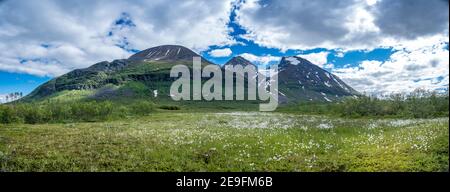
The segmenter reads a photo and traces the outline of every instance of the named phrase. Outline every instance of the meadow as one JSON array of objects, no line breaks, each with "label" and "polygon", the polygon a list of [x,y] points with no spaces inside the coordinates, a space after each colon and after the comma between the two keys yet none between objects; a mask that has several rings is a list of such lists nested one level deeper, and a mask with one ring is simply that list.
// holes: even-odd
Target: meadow
[{"label": "meadow", "polygon": [[[150,97],[140,84],[131,84],[127,86],[135,93],[132,99],[121,97],[103,99],[101,95],[95,94],[87,90],[62,92],[40,101],[24,102],[17,102],[0,105],[0,171],[182,171],[303,171],[307,172],[326,171],[348,172],[357,171],[414,171],[449,172],[449,101],[448,92],[444,94],[424,92],[419,90],[408,95],[393,95],[386,99],[371,97],[346,98],[338,102],[310,102],[281,105],[276,112],[257,112],[258,103],[244,101],[240,102],[221,101],[207,102],[175,102],[170,100],[158,99]],[[118,88],[117,92],[128,94],[130,90]]]},{"label": "meadow", "polygon": [[0,171],[7,171],[303,171],[307,172],[324,171],[354,172],[358,171],[449,171],[449,126],[448,117],[423,119],[401,118],[347,118],[319,115],[308,115],[274,112],[270,113],[254,112],[201,112],[161,111],[146,115],[96,122],[83,122],[24,124],[20,123],[0,124]]}]

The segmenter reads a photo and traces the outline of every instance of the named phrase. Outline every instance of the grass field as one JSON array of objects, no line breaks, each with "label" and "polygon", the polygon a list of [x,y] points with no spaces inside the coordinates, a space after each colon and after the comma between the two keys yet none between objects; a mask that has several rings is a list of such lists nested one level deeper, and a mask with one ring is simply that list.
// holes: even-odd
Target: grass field
[{"label": "grass field", "polygon": [[344,119],[332,117],[275,113],[246,112],[224,113],[207,113],[159,112],[147,116],[113,121],[85,123],[47,124],[30,125],[26,124],[0,124],[0,171],[449,171],[449,133],[448,118],[422,119]]}]

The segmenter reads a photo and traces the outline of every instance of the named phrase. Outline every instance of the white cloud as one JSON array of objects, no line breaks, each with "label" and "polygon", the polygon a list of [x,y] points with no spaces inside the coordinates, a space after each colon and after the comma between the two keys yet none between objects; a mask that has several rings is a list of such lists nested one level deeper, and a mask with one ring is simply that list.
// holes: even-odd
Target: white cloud
[{"label": "white cloud", "polygon": [[226,57],[231,55],[232,53],[231,49],[229,48],[225,48],[223,49],[216,49],[209,52],[209,56],[210,55],[214,57]]},{"label": "white cloud", "polygon": [[4,95],[0,94],[0,104],[3,103],[7,102],[6,101],[6,95]]},{"label": "white cloud", "polygon": [[[370,50],[389,47],[396,51],[388,61],[378,63],[374,61],[364,61],[357,67],[351,66],[335,70],[345,80],[359,91],[374,92],[400,92],[411,91],[417,88],[434,89],[448,86],[448,51],[443,48],[443,43],[448,42],[448,1],[438,0],[432,2],[417,0],[399,0],[393,3],[387,0],[347,0],[339,1],[317,0],[313,1],[301,0],[269,1],[249,0],[241,3],[240,8],[237,12],[237,21],[248,33],[241,36],[262,46],[281,49],[283,51],[289,49],[313,49],[318,47],[338,50],[337,57],[343,57],[346,52],[352,50]],[[305,56],[299,55],[322,67],[334,68],[326,60],[323,55],[311,55]]]},{"label": "white cloud", "polygon": [[[198,52],[206,50],[212,45],[223,46],[237,43],[229,34],[231,30],[227,25],[234,0],[220,1],[199,0],[195,1],[174,0],[170,2],[159,0],[108,1],[104,0],[93,1],[85,0],[74,1],[56,0],[35,1],[17,0],[0,1],[0,70],[46,76],[57,76],[76,68],[83,68],[104,60],[127,58],[131,53],[119,47],[142,50],[151,47],[164,44],[181,44]],[[448,0],[425,1],[397,0],[393,3],[387,0],[342,0],[338,1],[320,0],[294,0],[272,1],[248,0],[240,1],[236,20],[248,33],[240,36],[263,46],[277,48],[282,50],[324,48],[339,50],[336,57],[343,57],[346,51],[358,49],[370,50],[381,47],[390,47],[398,51],[386,62],[364,61],[357,67],[348,66],[334,70],[359,91],[377,92],[382,91],[407,91],[418,87],[439,88],[448,85],[448,51],[442,48],[442,42],[448,42]],[[269,55],[255,55],[251,53],[240,54],[245,58],[260,65],[279,62],[280,57]],[[322,67],[333,68],[326,60],[327,52],[314,54],[299,55]],[[230,49],[211,50],[210,55],[219,57],[232,54]],[[120,18],[134,25],[114,25]]]},{"label": "white cloud", "polygon": [[413,39],[424,36],[437,34],[446,31],[448,32],[449,22],[448,0],[430,0],[432,1],[417,0],[413,1],[409,0],[397,0],[395,1],[383,0],[376,3],[369,9],[374,16],[374,24],[378,26],[383,34],[399,38]]},{"label": "white cloud", "polygon": [[10,97],[9,94],[0,94],[0,104],[8,102],[11,102],[16,100],[20,98],[21,97]]},{"label": "white cloud", "polygon": [[[434,0],[433,2],[423,1],[399,0],[394,3],[386,0],[366,0],[318,1],[296,0],[274,1],[249,0],[242,3],[237,13],[237,21],[248,33],[241,36],[262,46],[284,50],[291,49],[313,49],[318,47],[338,50],[337,57],[341,57],[349,50],[372,50],[378,48],[389,47],[396,51],[388,61],[381,62],[375,61],[362,61],[358,67],[348,66],[334,71],[352,86],[362,92],[408,92],[420,87],[431,90],[448,86],[448,50],[443,48],[445,42],[448,43],[448,1]],[[326,62],[324,55],[299,55],[322,67],[334,68]]]},{"label": "white cloud", "polygon": [[[329,52],[317,52],[319,53],[302,54],[296,56],[298,56],[308,60],[309,61],[318,66],[323,68],[327,63],[327,59]],[[327,65],[328,67],[330,66],[328,65]]]},{"label": "white cloud", "polygon": [[339,51],[334,55],[339,58],[343,58],[345,55],[345,53],[341,51]]},{"label": "white cloud", "polygon": [[388,46],[385,39],[395,39],[399,41],[415,39],[419,37],[440,34],[448,35],[448,1],[442,0],[427,1],[417,0],[411,4],[411,0],[397,0],[393,3],[387,0],[342,0],[338,1],[320,0],[295,0],[273,1],[249,0],[241,3],[237,15],[237,22],[245,28],[248,33],[241,36],[260,45],[284,50],[289,49],[311,49],[319,47],[332,49],[341,48],[345,50],[354,49],[371,49],[383,46]]},{"label": "white cloud", "polygon": [[346,82],[360,92],[375,93],[410,92],[418,88],[429,90],[434,90],[448,87],[449,81],[449,51],[445,49],[446,41],[431,38],[426,41],[421,39],[406,45],[403,48],[392,54],[390,58],[385,62],[377,61],[362,61],[358,67],[346,67],[332,71]]},{"label": "white cloud", "polygon": [[257,56],[253,54],[249,53],[244,53],[239,55],[246,59],[250,61],[251,62],[258,64],[265,65],[270,64],[272,62],[279,62],[281,59],[281,57],[274,56],[270,55]]},{"label": "white cloud", "polygon": [[[231,0],[225,1],[186,1],[180,0],[168,2],[160,0],[150,1],[141,0],[127,1],[111,1],[101,0],[93,2],[87,0],[73,1],[55,0],[39,1],[11,0],[0,2],[0,70],[50,76],[60,75],[73,69],[86,67],[100,61],[127,58],[131,53],[117,46],[117,43],[126,48],[142,50],[151,47],[164,44],[180,44],[197,51],[205,50],[212,45],[228,45],[236,42],[228,34],[230,30],[227,25],[231,8]],[[113,24],[123,15],[124,12],[135,26],[122,25],[118,27]]]},{"label": "white cloud", "polygon": [[242,37],[255,41],[257,44],[268,47],[279,48],[283,50],[290,49],[309,49],[319,47],[329,48],[348,47],[365,47],[368,41],[363,43],[359,40],[362,36],[361,33],[375,33],[377,30],[371,22],[370,13],[361,7],[365,6],[365,3],[353,0],[333,1],[311,1],[301,0],[269,1],[250,0],[242,3],[237,13],[237,22],[245,28],[249,32]]}]

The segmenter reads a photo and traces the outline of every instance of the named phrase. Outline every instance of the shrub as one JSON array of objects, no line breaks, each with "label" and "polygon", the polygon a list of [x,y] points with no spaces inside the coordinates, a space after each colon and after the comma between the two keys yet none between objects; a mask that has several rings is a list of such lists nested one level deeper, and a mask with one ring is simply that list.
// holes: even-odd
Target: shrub
[{"label": "shrub", "polygon": [[61,122],[65,122],[71,120],[72,118],[71,108],[72,108],[69,104],[65,104],[60,102],[53,102],[48,104],[49,111],[51,112],[50,116],[53,121]]},{"label": "shrub", "polygon": [[14,106],[0,106],[0,123],[8,124],[9,123],[18,123],[23,122],[23,119],[19,116],[17,111]]},{"label": "shrub", "polygon": [[109,101],[97,101],[92,101],[68,102],[49,101],[38,103],[20,103],[0,105],[0,123],[6,124],[11,123],[27,123],[31,124],[53,122],[93,121],[101,121],[116,118],[122,118],[128,115],[146,115],[154,111],[155,108],[153,103],[149,101],[135,101],[126,104],[116,103]]},{"label": "shrub", "polygon": [[43,106],[30,107],[28,104],[28,106],[24,105],[19,105],[21,114],[20,115],[22,116],[25,123],[32,124],[48,122],[51,120],[51,112],[46,109],[45,110]]},{"label": "shrub", "polygon": [[138,101],[130,106],[131,108],[131,113],[133,114],[142,115],[146,115],[154,111],[154,107],[153,103],[146,101]]},{"label": "shrub", "polygon": [[108,101],[99,102],[93,101],[89,101],[91,102],[83,102],[73,103],[69,106],[71,110],[72,117],[74,120],[89,121],[105,120],[109,118],[112,113],[113,110],[112,103]]},{"label": "shrub", "polygon": [[448,93],[444,94],[438,94],[434,92],[429,92],[419,89],[408,95],[404,95],[398,94],[392,95],[386,99],[380,99],[376,97],[363,96],[356,98],[349,98],[336,105],[338,113],[343,116],[352,116],[356,117],[373,116],[390,116],[414,118],[426,118],[448,116]]}]

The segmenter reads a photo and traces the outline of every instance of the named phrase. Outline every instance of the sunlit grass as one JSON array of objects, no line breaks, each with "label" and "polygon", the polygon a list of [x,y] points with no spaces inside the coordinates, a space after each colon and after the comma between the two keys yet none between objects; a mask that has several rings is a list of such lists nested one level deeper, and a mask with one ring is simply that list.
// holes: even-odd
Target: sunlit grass
[{"label": "sunlit grass", "polygon": [[[65,90],[53,95],[52,96],[48,98],[48,100],[53,101],[65,102],[66,101],[78,101],[82,100],[87,97],[91,96],[94,92],[95,91],[89,90],[69,90],[71,91]],[[46,102],[47,102],[47,100],[43,101]]]}]

